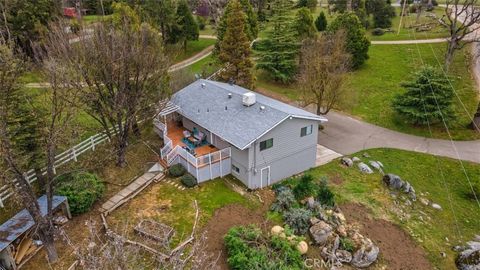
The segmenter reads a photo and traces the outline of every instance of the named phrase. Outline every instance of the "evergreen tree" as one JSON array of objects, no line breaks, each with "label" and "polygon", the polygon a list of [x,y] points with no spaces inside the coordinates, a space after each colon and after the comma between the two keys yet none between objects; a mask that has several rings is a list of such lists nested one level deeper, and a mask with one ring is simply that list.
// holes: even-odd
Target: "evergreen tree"
[{"label": "evergreen tree", "polygon": [[176,16],[176,21],[177,21],[176,25],[171,28],[169,35],[169,43],[175,43],[182,42],[185,51],[187,47],[187,42],[193,40],[198,40],[199,36],[199,29],[196,20],[194,18],[186,0],[181,0],[178,4]]},{"label": "evergreen tree", "polygon": [[306,7],[310,9],[314,9],[317,5],[318,4],[317,0],[299,0],[297,4],[298,7]]},{"label": "evergreen tree", "polygon": [[[240,0],[241,7],[247,18],[247,22],[246,27],[247,27],[246,34],[250,42],[257,38],[258,32],[258,23],[257,16],[254,11],[249,1],[250,0]],[[219,53],[220,45],[223,39],[226,30],[227,24],[227,20],[230,14],[232,7],[231,8],[232,2],[230,1],[225,8],[224,12],[220,20],[219,24],[217,28],[217,40],[215,46],[214,53]]]},{"label": "evergreen tree", "polygon": [[315,21],[315,25],[317,30],[320,32],[325,31],[328,25],[326,17],[323,11],[321,11],[319,15]]},{"label": "evergreen tree", "polygon": [[395,12],[395,8],[390,5],[386,4],[383,0],[381,0],[376,2],[380,3],[374,10],[373,15],[374,27],[377,28],[388,28],[392,26],[392,18],[395,17],[396,13]]},{"label": "evergreen tree", "polygon": [[331,33],[335,33],[341,30],[345,31],[347,40],[347,50],[352,56],[352,67],[355,69],[360,67],[368,58],[368,51],[370,44],[370,42],[365,35],[365,31],[363,25],[355,14],[351,12],[347,13],[344,13],[337,16],[328,27],[327,31]]},{"label": "evergreen tree", "polygon": [[294,25],[296,32],[297,37],[300,41],[301,40],[314,37],[316,34],[316,29],[315,29],[313,17],[309,9],[304,7],[298,10],[296,16],[295,20]]},{"label": "evergreen tree", "polygon": [[270,20],[271,28],[267,33],[267,37],[259,42],[257,48],[259,52],[259,58],[256,67],[265,71],[277,81],[280,81],[284,83],[291,82],[295,76],[297,67],[296,59],[299,51],[299,47],[295,36],[295,32],[291,25],[292,17],[289,15],[293,5],[290,0],[275,0],[272,4],[272,10],[273,14]]},{"label": "evergreen tree", "polygon": [[176,9],[175,0],[164,0],[160,1],[156,0],[145,0],[141,6],[142,10],[143,20],[149,22],[153,26],[157,27],[160,31],[163,39],[165,43],[169,39],[168,35],[173,26],[176,24],[175,7]]},{"label": "evergreen tree", "polygon": [[438,71],[431,67],[425,67],[416,74],[415,81],[401,84],[406,89],[405,93],[396,97],[393,103],[393,107],[399,114],[403,116],[411,123],[417,125],[423,125],[441,122],[442,118],[446,120],[453,118],[454,114],[452,108],[452,99],[454,94],[451,88],[448,84],[448,80]]},{"label": "evergreen tree", "polygon": [[225,81],[234,80],[236,84],[237,84],[250,89],[254,89],[254,77],[252,72],[253,64],[250,56],[251,54],[250,42],[246,33],[248,28],[247,23],[247,18],[238,0],[232,0],[229,4],[231,10],[226,21],[227,25],[224,37],[220,45],[219,59],[225,64],[225,69],[218,75]]}]

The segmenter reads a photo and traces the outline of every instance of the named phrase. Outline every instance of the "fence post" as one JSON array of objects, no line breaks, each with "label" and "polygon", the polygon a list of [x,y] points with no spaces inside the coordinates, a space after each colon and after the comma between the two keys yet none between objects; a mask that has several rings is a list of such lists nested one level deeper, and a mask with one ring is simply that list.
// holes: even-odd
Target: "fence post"
[{"label": "fence post", "polygon": [[222,152],[220,149],[220,174],[223,179],[224,174],[223,176],[222,160]]},{"label": "fence post", "polygon": [[77,161],[77,157],[75,147],[71,148],[71,149],[73,157],[73,159],[76,163]]},{"label": "fence post", "polygon": [[91,147],[94,152],[95,150],[95,143],[92,135],[90,138]]},{"label": "fence post", "polygon": [[212,156],[211,152],[209,155],[209,167],[210,175],[210,179],[213,179],[212,168],[212,164],[211,162]]},{"label": "fence post", "polygon": [[3,208],[4,208],[4,206],[3,201],[1,195],[0,198],[0,207]]}]

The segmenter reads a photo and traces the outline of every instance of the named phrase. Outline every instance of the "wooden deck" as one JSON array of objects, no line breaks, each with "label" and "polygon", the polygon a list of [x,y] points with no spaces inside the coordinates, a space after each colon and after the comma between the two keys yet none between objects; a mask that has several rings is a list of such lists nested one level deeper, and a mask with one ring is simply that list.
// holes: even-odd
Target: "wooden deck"
[{"label": "wooden deck", "polygon": [[[168,122],[167,124],[167,128],[168,132],[167,135],[172,141],[173,147],[178,146],[176,145],[183,146],[181,147],[186,146],[183,142],[182,140],[184,136],[182,131],[188,130],[183,127],[179,127],[175,122]],[[197,157],[212,153],[217,151],[220,150],[211,145],[203,145],[205,146],[196,147],[195,150]]]}]

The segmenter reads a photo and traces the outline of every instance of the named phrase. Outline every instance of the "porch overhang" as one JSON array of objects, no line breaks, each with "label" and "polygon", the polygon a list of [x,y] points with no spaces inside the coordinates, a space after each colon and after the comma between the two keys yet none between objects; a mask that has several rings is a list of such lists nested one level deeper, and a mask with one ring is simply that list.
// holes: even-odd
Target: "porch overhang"
[{"label": "porch overhang", "polygon": [[177,105],[169,101],[165,101],[160,104],[160,108],[162,108],[158,114],[157,115],[158,117],[162,117],[162,118],[172,113],[176,112],[180,110],[180,107]]}]

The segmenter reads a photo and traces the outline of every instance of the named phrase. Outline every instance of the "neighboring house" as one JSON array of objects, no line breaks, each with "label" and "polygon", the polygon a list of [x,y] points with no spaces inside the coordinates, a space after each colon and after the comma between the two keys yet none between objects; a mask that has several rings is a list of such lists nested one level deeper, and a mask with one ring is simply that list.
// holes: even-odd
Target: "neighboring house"
[{"label": "neighboring house", "polygon": [[235,85],[200,79],[177,92],[159,114],[155,121],[156,130],[164,139],[165,145],[161,151],[162,158],[168,166],[177,163],[181,163],[201,182],[231,173],[248,187],[252,189],[265,187],[283,179],[304,171],[315,166],[318,131],[318,124],[328,120],[319,116]]}]

